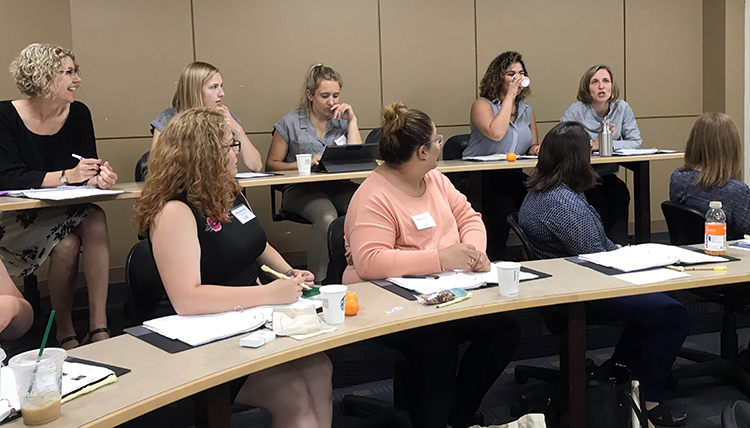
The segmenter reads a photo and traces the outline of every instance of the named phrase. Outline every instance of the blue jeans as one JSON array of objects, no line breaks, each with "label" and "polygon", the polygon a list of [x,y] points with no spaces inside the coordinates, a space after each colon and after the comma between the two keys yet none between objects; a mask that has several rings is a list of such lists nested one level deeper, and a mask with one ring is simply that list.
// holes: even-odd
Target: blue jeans
[{"label": "blue jeans", "polygon": [[588,302],[586,306],[586,320],[594,324],[598,321],[625,321],[627,324],[612,356],[613,362],[627,366],[640,381],[644,400],[658,402],[664,390],[677,353],[681,347],[689,331],[689,315],[686,309],[681,303],[662,293],[613,298],[604,300]]}]

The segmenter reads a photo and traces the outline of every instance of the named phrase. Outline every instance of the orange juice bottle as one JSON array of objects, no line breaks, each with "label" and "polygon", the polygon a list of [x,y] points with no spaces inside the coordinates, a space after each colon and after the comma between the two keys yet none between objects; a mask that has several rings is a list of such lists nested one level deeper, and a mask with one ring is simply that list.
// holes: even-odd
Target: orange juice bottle
[{"label": "orange juice bottle", "polygon": [[726,216],[722,208],[722,203],[719,201],[710,201],[710,208],[706,214],[704,248],[704,253],[711,255],[726,255]]}]

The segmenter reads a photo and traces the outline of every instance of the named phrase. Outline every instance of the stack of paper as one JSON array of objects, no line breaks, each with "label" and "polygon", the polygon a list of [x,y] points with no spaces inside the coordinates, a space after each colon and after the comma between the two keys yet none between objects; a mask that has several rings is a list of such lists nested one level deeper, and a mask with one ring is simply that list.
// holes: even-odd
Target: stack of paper
[{"label": "stack of paper", "polygon": [[499,153],[495,154],[480,156],[473,156],[463,157],[462,160],[479,161],[483,162],[494,161],[502,161],[506,160],[506,154]]},{"label": "stack of paper", "polygon": [[678,247],[663,244],[647,243],[633,246],[628,246],[617,250],[590,254],[580,255],[579,258],[602,266],[609,267],[625,272],[630,272],[657,267],[661,267],[678,263],[687,264],[710,263],[728,261],[724,257],[712,256]]},{"label": "stack of paper", "polygon": [[733,248],[744,249],[742,250],[750,251],[750,239],[742,239],[737,242],[737,243],[730,245]]},{"label": "stack of paper", "polygon": [[653,148],[651,149],[618,149],[613,151],[613,155],[626,156],[647,155],[659,153],[658,149]]},{"label": "stack of paper", "polygon": [[173,315],[144,322],[143,326],[167,338],[179,340],[192,346],[197,346],[214,341],[257,329],[272,317],[273,309],[269,308],[259,309],[255,308],[241,311],[234,311],[217,314],[186,316]]},{"label": "stack of paper", "polygon": [[249,172],[244,172],[242,173],[237,173],[235,176],[236,179],[247,179],[254,178],[271,177],[275,175],[272,173]]},{"label": "stack of paper", "polygon": [[111,195],[125,193],[121,190],[105,190],[90,186],[60,186],[55,188],[41,189],[33,189],[10,191],[6,192],[8,196],[19,197],[25,197],[33,199],[60,201],[107,195]]},{"label": "stack of paper", "polygon": [[[437,279],[429,278],[412,278],[392,277],[386,278],[387,281],[420,294],[428,294],[453,288],[458,288],[468,290],[480,287],[486,283],[497,283],[498,279],[495,265],[493,263],[489,272],[449,271],[436,274]],[[537,278],[538,275],[526,272],[520,272],[520,281]]]}]

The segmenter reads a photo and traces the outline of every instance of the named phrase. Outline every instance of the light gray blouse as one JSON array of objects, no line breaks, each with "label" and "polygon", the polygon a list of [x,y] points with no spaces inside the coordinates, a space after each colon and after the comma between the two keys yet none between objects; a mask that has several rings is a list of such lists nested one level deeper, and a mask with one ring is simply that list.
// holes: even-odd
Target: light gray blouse
[{"label": "light gray blouse", "polygon": [[[515,122],[510,122],[507,132],[501,140],[493,140],[485,136],[470,120],[470,127],[471,131],[468,145],[463,153],[462,157],[475,156],[481,156],[502,153],[510,153],[525,154],[531,145],[532,141],[532,136],[530,127],[532,118],[532,110],[529,104],[520,101],[518,107],[518,115]],[[501,106],[500,100],[491,101],[485,98],[481,98],[489,103],[492,108],[494,115],[497,115]]]},{"label": "light gray blouse", "polygon": [[291,112],[283,116],[274,126],[275,131],[286,141],[289,147],[284,162],[296,162],[296,154],[311,154],[314,156],[322,155],[325,147],[335,145],[347,145],[348,121],[344,119],[336,119],[332,118],[328,120],[326,132],[322,139],[318,136],[316,131],[309,119],[306,111],[304,109]]}]

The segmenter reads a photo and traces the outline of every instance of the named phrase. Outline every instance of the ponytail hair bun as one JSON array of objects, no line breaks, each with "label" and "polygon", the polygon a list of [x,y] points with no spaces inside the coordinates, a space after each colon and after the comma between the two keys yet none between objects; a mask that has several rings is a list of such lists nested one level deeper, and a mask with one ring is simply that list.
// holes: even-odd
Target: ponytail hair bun
[{"label": "ponytail hair bun", "polygon": [[381,158],[387,163],[395,165],[403,164],[410,159],[420,146],[430,143],[433,131],[432,120],[423,111],[408,108],[403,102],[399,101],[383,107],[381,113],[382,117],[379,142]]}]

